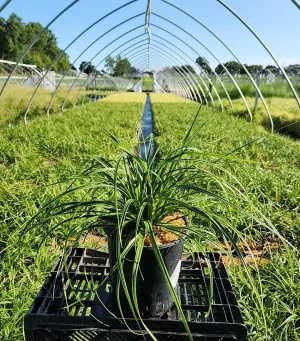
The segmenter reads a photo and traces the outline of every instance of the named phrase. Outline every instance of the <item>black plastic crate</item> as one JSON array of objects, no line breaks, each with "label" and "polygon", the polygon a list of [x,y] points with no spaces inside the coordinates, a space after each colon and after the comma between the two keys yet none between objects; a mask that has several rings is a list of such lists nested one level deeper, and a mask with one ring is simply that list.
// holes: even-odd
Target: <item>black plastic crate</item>
[{"label": "black plastic crate", "polygon": [[[60,257],[49,275],[25,318],[25,337],[27,341],[95,341],[106,340],[110,341],[145,340],[152,340],[148,334],[136,335],[131,333],[122,321],[113,317],[104,309],[99,308],[97,293],[101,292],[101,302],[108,302],[112,299],[106,290],[99,291],[99,285],[109,272],[109,263],[107,254],[96,250],[79,248],[72,248],[69,252],[63,263]],[[247,339],[247,333],[236,298],[219,254],[210,252],[206,256],[213,270],[212,278],[213,282],[213,301],[211,306],[209,302],[210,282],[209,269],[203,255],[197,253],[183,257],[180,270],[178,295],[195,341],[227,341],[232,340],[243,341]],[[175,308],[165,318],[145,320],[145,323],[159,341],[169,340],[180,341],[189,341],[182,323],[179,319]],[[142,332],[134,319],[127,319],[126,321],[130,328],[140,334],[144,333]],[[97,319],[94,315],[97,310]]]}]

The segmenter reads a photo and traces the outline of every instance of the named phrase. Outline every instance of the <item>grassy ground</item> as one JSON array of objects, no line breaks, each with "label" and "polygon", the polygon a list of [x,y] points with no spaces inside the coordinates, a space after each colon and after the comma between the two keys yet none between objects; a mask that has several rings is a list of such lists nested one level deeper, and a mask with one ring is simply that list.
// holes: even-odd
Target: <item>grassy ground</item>
[{"label": "grassy ground", "polygon": [[66,229],[62,230],[49,238],[44,248],[37,255],[36,250],[41,240],[41,236],[22,236],[22,246],[16,247],[18,240],[17,232],[40,207],[51,198],[61,192],[66,187],[64,183],[52,185],[81,172],[86,166],[90,165],[91,159],[98,155],[107,156],[116,154],[116,149],[110,138],[103,128],[118,136],[122,140],[131,141],[136,140],[136,125],[140,123],[145,96],[138,95],[135,103],[98,103],[88,104],[81,108],[71,109],[61,115],[54,115],[49,119],[36,119],[27,126],[21,125],[9,128],[2,128],[0,137],[0,247],[2,251],[0,265],[0,339],[4,341],[14,341],[23,339],[22,332],[23,316],[28,310],[41,285],[62,249],[61,242],[66,234]]},{"label": "grassy ground", "polygon": [[[58,183],[82,171],[90,162],[91,158],[99,155],[115,157],[116,149],[103,127],[127,142],[135,140],[145,98],[143,94],[126,93],[110,96],[100,102],[69,110],[63,114],[53,115],[49,120],[37,118],[27,126],[22,125],[0,129],[0,246],[2,250],[0,268],[0,339],[6,341],[22,340],[23,317],[61,250],[67,232],[64,228],[50,237],[38,255],[36,250],[41,240],[40,236],[22,236],[22,247],[14,249],[19,237],[17,232],[42,205],[65,188],[65,183]],[[209,106],[200,111],[200,119],[193,145],[201,150],[200,157],[216,159],[216,154],[225,154],[234,149],[238,149],[236,153],[220,160],[214,170],[220,178],[231,181],[248,197],[248,201],[227,192],[228,198],[249,211],[255,213],[253,206],[257,207],[290,242],[295,244],[299,241],[300,229],[300,143],[276,134],[271,135],[258,125],[252,125],[245,120],[226,113],[214,112]],[[231,279],[235,287],[244,316],[249,327],[251,341],[300,341],[300,286],[299,256],[288,248],[270,252],[271,262],[262,267],[251,266],[249,270],[254,278],[254,284],[250,281],[244,268],[233,264],[229,267]],[[162,149],[162,153],[168,148],[178,146],[199,105],[170,94],[157,95],[151,93],[151,98],[158,144]],[[234,208],[226,212],[214,202],[203,196],[197,198],[199,205],[217,212],[232,221],[234,225],[243,235],[262,243],[270,234],[267,229]],[[258,142],[243,147],[243,145],[257,138],[263,138]],[[207,242],[205,234],[202,243],[206,246]],[[208,189],[216,185],[207,182]],[[235,175],[242,184],[233,179]],[[197,162],[194,167],[202,167]]]},{"label": "grassy ground", "polygon": [[[277,82],[272,84],[261,84],[260,89],[268,105],[274,124],[274,129],[279,131],[281,133],[296,138],[300,138],[300,109],[294,96],[287,83]],[[244,103],[236,87],[231,83],[225,83],[226,88],[232,100],[234,107],[234,113],[237,115],[249,118],[249,115]],[[251,83],[241,83],[239,84],[251,111],[253,110],[254,106],[256,91],[254,87]],[[259,104],[257,109],[254,113],[254,117],[255,121],[268,128],[270,127],[270,121],[261,100],[259,98]],[[224,90],[220,84],[214,84],[222,100],[225,107],[228,111],[232,111],[232,110]],[[299,84],[294,87],[300,97],[300,86]],[[217,104],[218,104],[216,93],[214,91],[213,96]]]},{"label": "grassy ground", "polygon": [[[294,97],[292,92],[288,84],[281,81],[277,81],[274,83],[262,83],[260,86],[260,90],[264,97],[268,98],[273,97],[290,98]],[[256,91],[254,85],[250,82],[240,82],[238,78],[236,80],[239,86],[244,95],[250,97],[255,97]],[[231,98],[234,99],[240,98],[240,94],[235,85],[230,81],[228,81],[223,83],[229,93]],[[218,83],[214,83],[215,87],[219,94],[221,98],[225,98],[227,96],[225,92],[223,87]],[[300,84],[295,84],[294,87],[299,96],[300,94]],[[214,94],[214,97],[217,98],[216,94]]]},{"label": "grassy ground", "polygon": [[[274,227],[292,243],[297,246],[300,236],[300,177],[300,143],[279,135],[266,132],[260,126],[251,124],[242,119],[204,107],[200,113],[199,123],[194,131],[196,134],[191,145],[200,149],[201,153],[196,157],[215,160],[220,158],[216,155],[225,155],[234,149],[238,149],[235,153],[222,158],[207,171],[214,171],[220,178],[235,184],[248,197],[246,202],[242,196],[237,196],[225,189],[226,196],[237,205],[254,214],[261,214],[270,219]],[[300,340],[300,296],[300,267],[299,256],[290,248],[270,252],[270,263],[259,269],[250,267],[250,271],[255,280],[252,284],[243,267],[231,265],[230,276],[238,294],[240,304],[249,329],[251,341],[271,340],[275,341]],[[170,95],[168,104],[166,96],[151,94],[152,106],[158,145],[164,150],[178,146],[200,105],[193,103],[173,103]],[[258,224],[248,216],[233,208],[229,213],[214,201],[204,196],[199,199],[199,206],[229,219],[246,239],[252,239],[262,244],[270,235],[268,229]],[[210,189],[216,185],[207,181],[206,186]],[[244,146],[244,145],[258,138],[262,140]],[[201,167],[201,160],[194,163],[195,167]],[[240,183],[233,179],[238,177]],[[203,244],[207,244],[203,236]],[[219,191],[224,194],[223,189]]]},{"label": "grassy ground", "polygon": [[125,93],[118,93],[110,95],[102,99],[101,102],[108,103],[108,102],[123,103],[144,103],[146,97],[145,94],[141,93],[127,92],[123,92]]},{"label": "grassy ground", "polygon": [[[266,101],[274,123],[274,129],[280,133],[299,139],[300,137],[300,109],[295,99],[293,98],[279,98],[267,98]],[[258,106],[256,110],[253,114],[254,118],[254,121],[260,124],[269,129],[270,127],[270,121],[264,106],[260,99]],[[249,115],[247,110],[242,100],[241,99],[237,99],[233,101],[235,111],[234,114],[249,119]],[[253,110],[254,106],[254,98],[246,97],[246,99],[250,109]],[[228,100],[224,102],[225,108],[230,112],[231,110]]]},{"label": "grassy ground", "polygon": [[[34,88],[25,88],[21,86],[9,86],[4,92],[0,100],[0,127],[6,126],[10,124],[15,124],[23,121],[25,111],[33,92]],[[52,96],[52,92],[44,89],[39,89],[36,94],[29,112],[28,115],[28,120],[31,120],[37,117],[43,117],[46,115],[46,111]],[[103,92],[88,91],[77,89],[71,91],[65,104],[65,109],[72,107],[80,91],[81,92],[78,98],[78,106],[84,101],[86,103],[90,94],[103,94]],[[60,112],[67,90],[68,89],[61,88],[56,95],[50,110],[50,115]],[[113,92],[107,92],[110,94]]]}]

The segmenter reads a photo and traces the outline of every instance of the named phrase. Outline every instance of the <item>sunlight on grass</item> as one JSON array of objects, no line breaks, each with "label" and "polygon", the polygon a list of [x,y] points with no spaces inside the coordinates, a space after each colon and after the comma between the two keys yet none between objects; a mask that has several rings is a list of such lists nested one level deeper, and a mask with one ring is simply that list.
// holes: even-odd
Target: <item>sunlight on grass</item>
[{"label": "sunlight on grass", "polygon": [[108,103],[108,102],[123,103],[144,103],[146,99],[146,94],[142,93],[137,93],[131,92],[125,93],[118,93],[110,95],[105,98],[101,100],[101,102]]},{"label": "sunlight on grass", "polygon": [[193,102],[189,100],[171,93],[164,93],[160,94],[152,93],[150,95],[151,103],[186,103],[191,102],[189,103]]}]

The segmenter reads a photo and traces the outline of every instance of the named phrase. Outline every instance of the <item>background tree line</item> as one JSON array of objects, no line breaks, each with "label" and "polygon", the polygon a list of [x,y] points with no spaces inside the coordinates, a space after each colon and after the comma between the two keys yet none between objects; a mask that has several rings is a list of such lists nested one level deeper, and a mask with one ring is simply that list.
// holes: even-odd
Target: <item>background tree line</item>
[{"label": "background tree line", "polygon": [[[22,52],[28,44],[44,27],[38,22],[30,22],[26,25],[20,17],[13,13],[9,16],[10,17],[6,20],[0,16],[0,58],[3,59],[13,61],[17,61]],[[22,62],[26,64],[32,64],[36,65],[40,68],[48,68],[59,53],[61,53],[61,49],[57,45],[57,39],[51,30],[47,29],[28,52]],[[51,70],[59,72],[67,71],[70,66],[68,55],[64,53]]]},{"label": "background tree line", "polygon": [[[276,75],[280,75],[281,71],[277,66],[273,65],[269,65],[264,68],[262,65],[251,65],[243,64],[247,69],[249,73],[253,75],[259,72],[267,74],[269,71]],[[237,74],[246,74],[246,72],[242,66],[238,62],[234,61],[229,61],[222,64],[227,68],[230,73]],[[208,73],[212,73],[212,70],[210,66],[208,61],[203,57],[199,56],[195,62],[200,66],[202,70]],[[284,68],[286,73],[289,75],[300,75],[300,64],[294,64],[288,66]],[[221,64],[218,64],[214,71],[218,74],[226,74],[226,72]]]},{"label": "background tree line", "polygon": [[[102,72],[107,73],[112,76],[122,76],[126,75],[131,76],[135,76],[139,71],[139,70],[132,66],[128,59],[126,58],[121,58],[121,56],[117,56],[116,58],[111,57],[113,56],[108,56],[105,61],[105,64],[104,69],[106,70],[102,70]],[[99,71],[97,71],[95,66],[90,62],[84,61],[82,61],[79,67],[79,70],[89,75],[90,74],[94,74],[98,72],[99,74]]]}]

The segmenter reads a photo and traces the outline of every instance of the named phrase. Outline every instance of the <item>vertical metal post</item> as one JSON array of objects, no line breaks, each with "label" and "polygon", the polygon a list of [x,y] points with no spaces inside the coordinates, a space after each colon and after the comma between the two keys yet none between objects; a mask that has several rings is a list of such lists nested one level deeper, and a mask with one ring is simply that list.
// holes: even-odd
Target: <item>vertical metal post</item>
[{"label": "vertical metal post", "polygon": [[[255,101],[254,108],[253,110],[255,111],[257,109],[259,97],[260,97],[259,91],[257,90],[256,91]],[[261,75],[262,75],[261,72],[260,72],[257,77],[255,81],[256,81],[257,86],[258,90],[260,87]]]}]

